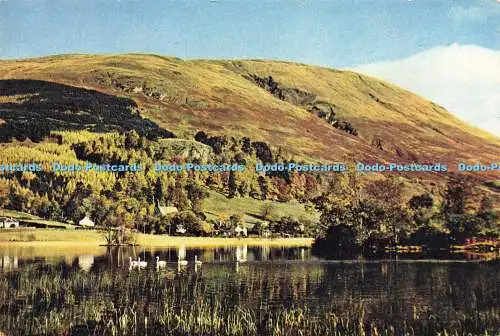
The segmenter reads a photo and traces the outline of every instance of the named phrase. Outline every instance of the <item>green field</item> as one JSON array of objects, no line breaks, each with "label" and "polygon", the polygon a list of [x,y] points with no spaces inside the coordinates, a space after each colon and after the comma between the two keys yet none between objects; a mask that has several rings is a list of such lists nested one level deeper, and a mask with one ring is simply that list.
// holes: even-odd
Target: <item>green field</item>
[{"label": "green field", "polygon": [[[299,219],[301,218],[313,221],[319,220],[319,214],[316,210],[306,211],[304,205],[294,200],[286,203],[271,201],[263,201],[248,197],[232,198],[226,198],[223,194],[213,191],[209,191],[209,196],[203,202],[203,208],[208,219],[214,219],[220,216],[229,217],[234,214],[242,215],[246,223],[253,224],[263,222],[262,213],[266,206],[270,209],[267,220],[278,220],[284,216],[291,216]],[[78,226],[62,222],[47,220],[31,214],[12,210],[0,209],[0,217],[10,217],[18,220],[27,226],[35,223],[37,227],[73,229]]]},{"label": "green field", "polygon": [[272,201],[262,201],[247,197],[237,198],[228,198],[221,194],[210,190],[209,195],[203,202],[203,208],[208,218],[215,218],[219,216],[224,216],[228,217],[234,214],[242,214],[244,221],[250,225],[265,221],[262,217],[262,213],[265,207],[271,208],[268,219],[273,220],[277,220],[284,216],[292,216],[296,218],[302,218],[314,221],[319,220],[319,213],[314,210],[312,212],[306,211],[303,204],[293,201],[285,203]]}]

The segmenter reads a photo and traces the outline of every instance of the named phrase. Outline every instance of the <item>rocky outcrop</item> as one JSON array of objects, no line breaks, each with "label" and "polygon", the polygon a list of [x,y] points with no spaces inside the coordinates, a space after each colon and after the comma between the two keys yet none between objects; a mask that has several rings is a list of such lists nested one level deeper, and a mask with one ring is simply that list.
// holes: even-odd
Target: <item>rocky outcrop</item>
[{"label": "rocky outcrop", "polygon": [[250,74],[244,76],[244,77],[270,93],[277,98],[281,100],[303,108],[320,118],[326,121],[335,128],[342,130],[352,135],[358,136],[358,132],[353,125],[346,121],[338,118],[336,114],[339,107],[332,103],[325,101],[318,100],[316,95],[301,89],[296,88],[282,87],[278,82],[274,80],[272,76],[264,77],[260,77],[254,74]]},{"label": "rocky outcrop", "polygon": [[300,106],[309,105],[315,102],[316,96],[310,93],[296,88],[292,88],[280,87],[279,83],[274,80],[272,76],[268,76],[267,78],[260,77],[256,75],[249,75],[244,77],[252,81],[260,87],[269,92],[277,98],[283,101],[289,102],[289,103]]},{"label": "rocky outcrop", "polygon": [[[120,91],[128,93],[141,94],[150,98],[174,105],[183,105],[192,108],[197,109],[208,108],[208,103],[198,98],[189,96],[187,90],[176,87],[167,81],[157,81],[147,80],[129,75],[125,75],[111,71],[101,72],[103,71],[94,71],[92,75],[92,84],[96,84],[100,86],[113,88]],[[175,70],[171,75],[173,77],[183,75]]]},{"label": "rocky outcrop", "polygon": [[194,162],[195,161],[203,164],[209,162],[213,157],[213,152],[211,147],[196,141],[183,139],[163,139],[159,142],[161,145],[161,147],[164,151],[166,157],[177,157]]},{"label": "rocky outcrop", "polygon": [[371,144],[374,147],[381,150],[385,150],[384,149],[382,145],[382,140],[379,138],[373,138]]}]

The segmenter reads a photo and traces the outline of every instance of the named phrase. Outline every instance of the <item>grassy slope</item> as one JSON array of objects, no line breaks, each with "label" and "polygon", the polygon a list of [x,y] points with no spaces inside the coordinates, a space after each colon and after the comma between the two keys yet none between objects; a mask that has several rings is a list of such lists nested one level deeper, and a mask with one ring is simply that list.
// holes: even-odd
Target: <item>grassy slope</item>
[{"label": "grassy slope", "polygon": [[270,213],[269,218],[273,220],[277,220],[283,216],[289,215],[299,219],[300,218],[306,218],[316,222],[319,218],[319,214],[315,211],[314,213],[305,212],[304,205],[295,201],[284,203],[269,201],[264,202],[262,201],[247,197],[243,198],[236,198],[228,199],[223,195],[214,191],[210,191],[209,197],[203,201],[203,210],[210,216],[217,217],[218,215],[222,215],[228,217],[234,214],[241,214],[247,223],[254,224],[258,222],[262,222],[261,216],[263,207],[268,204],[271,205],[273,210]]},{"label": "grassy slope", "polygon": [[[142,108],[144,114],[178,135],[191,135],[200,129],[216,132],[250,136],[254,139],[265,140],[274,145],[279,145],[302,157],[327,160],[336,160],[409,161],[394,154],[396,147],[413,154],[421,161],[438,161],[452,164],[462,160],[471,161],[494,162],[500,149],[500,139],[466,124],[442,108],[411,93],[375,79],[349,72],[285,62],[263,61],[184,61],[180,59],[147,55],[114,55],[104,56],[82,55],[68,55],[25,60],[0,62],[0,78],[27,78],[49,80],[71,85],[97,89],[106,92],[134,98]],[[339,106],[338,116],[352,123],[360,132],[360,137],[354,137],[333,128],[324,121],[293,105],[279,100],[243,77],[242,74],[256,74],[262,77],[270,75],[283,86],[302,89],[317,95],[320,99]],[[373,139],[381,139],[385,150],[381,151],[369,145]]]}]

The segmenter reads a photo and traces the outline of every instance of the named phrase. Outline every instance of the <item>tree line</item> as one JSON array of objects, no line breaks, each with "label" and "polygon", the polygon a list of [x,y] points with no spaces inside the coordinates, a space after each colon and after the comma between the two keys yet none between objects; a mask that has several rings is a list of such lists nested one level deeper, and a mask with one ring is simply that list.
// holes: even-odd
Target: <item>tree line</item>
[{"label": "tree line", "polygon": [[[461,242],[471,236],[498,237],[498,214],[495,209],[496,199],[479,193],[472,179],[451,176],[442,193],[414,193],[415,185],[400,177],[387,176],[374,181],[355,171],[336,174],[281,172],[258,173],[249,169],[242,172],[154,172],[154,163],[235,164],[252,166],[257,163],[290,162],[306,163],[298,160],[281,148],[275,148],[264,142],[242,137],[197,133],[193,140],[179,139],[151,139],[146,135],[132,130],[122,133],[95,133],[84,131],[69,131],[51,132],[51,139],[58,142],[45,141],[20,151],[18,146],[9,145],[0,148],[0,156],[12,162],[29,162],[74,164],[89,161],[93,163],[128,164],[140,162],[144,169],[139,172],[103,173],[89,172],[58,173],[47,171],[36,173],[24,172],[4,173],[0,181],[0,206],[37,215],[48,219],[77,222],[85,216],[89,216],[100,226],[163,234],[175,234],[180,226],[190,235],[209,235],[245,226],[242,213],[235,213],[225,218],[210,218],[202,205],[211,190],[224,194],[228,198],[248,197],[263,201],[285,202],[296,200],[312,211],[322,214],[319,221],[284,214],[278,217],[268,215],[273,210],[263,206],[261,212],[254,215],[262,220],[252,229],[255,234],[263,233],[319,237],[317,246],[333,246],[337,249],[379,249],[385,246],[404,244],[448,245]],[[180,211],[165,217],[158,213],[158,206],[172,206]]]},{"label": "tree line", "polygon": [[500,233],[499,214],[495,206],[499,200],[493,195],[482,195],[475,190],[475,183],[470,177],[459,175],[450,175],[445,187],[435,195],[428,192],[405,198],[404,183],[396,178],[388,178],[366,183],[354,174],[347,174],[326,192],[316,199],[315,203],[321,212],[321,228],[314,248],[320,253],[334,254],[340,251],[354,251],[379,252],[388,247],[422,245],[430,249],[438,249],[463,244],[468,238],[477,237],[497,239]]}]

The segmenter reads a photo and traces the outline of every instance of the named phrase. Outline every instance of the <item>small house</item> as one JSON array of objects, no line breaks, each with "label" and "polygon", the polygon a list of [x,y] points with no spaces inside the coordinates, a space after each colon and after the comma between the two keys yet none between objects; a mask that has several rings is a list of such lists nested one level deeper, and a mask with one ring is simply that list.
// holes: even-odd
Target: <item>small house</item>
[{"label": "small house", "polygon": [[19,221],[16,220],[11,218],[5,217],[0,217],[0,228],[15,228],[19,227]]},{"label": "small house", "polygon": [[234,228],[234,235],[238,237],[241,236],[247,236],[247,228],[245,227],[238,226]]},{"label": "small house", "polygon": [[176,229],[176,233],[181,234],[185,234],[186,232],[186,230],[183,225],[178,225]]},{"label": "small house", "polygon": [[95,225],[95,223],[87,216],[84,217],[84,218],[79,221],[79,225],[85,227],[94,227]]}]

